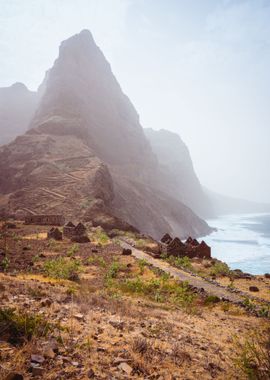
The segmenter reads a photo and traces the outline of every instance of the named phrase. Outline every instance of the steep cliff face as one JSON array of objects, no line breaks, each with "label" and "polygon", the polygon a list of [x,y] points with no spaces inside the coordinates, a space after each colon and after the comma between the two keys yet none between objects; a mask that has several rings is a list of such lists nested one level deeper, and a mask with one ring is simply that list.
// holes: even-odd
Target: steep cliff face
[{"label": "steep cliff face", "polygon": [[6,144],[13,140],[17,136],[25,132],[33,115],[37,105],[38,97],[36,92],[29,91],[25,85],[21,83],[16,83],[9,87],[0,88],[0,145]]},{"label": "steep cliff face", "polygon": [[42,95],[29,129],[25,135],[18,138],[11,144],[0,149],[0,172],[6,179],[0,186],[0,207],[10,213],[20,209],[36,212],[62,212],[68,216],[75,216],[81,219],[90,220],[117,227],[120,223],[125,227],[125,221],[132,224],[142,231],[158,237],[166,231],[182,236],[207,234],[210,230],[208,225],[178,200],[165,194],[159,186],[159,165],[140,124],[138,115],[128,98],[123,93],[111,70],[110,66],[100,50],[96,45],[89,31],[83,31],[60,44],[59,57],[47,73],[42,87]]},{"label": "steep cliff face", "polygon": [[212,205],[210,199],[204,191],[195,172],[188,148],[177,134],[164,129],[157,131],[149,128],[144,130],[145,134],[150,142],[153,151],[158,158],[161,173],[159,177],[163,180],[160,183],[162,190],[171,196],[179,200],[192,209],[194,212],[203,217],[211,216],[213,213]]}]

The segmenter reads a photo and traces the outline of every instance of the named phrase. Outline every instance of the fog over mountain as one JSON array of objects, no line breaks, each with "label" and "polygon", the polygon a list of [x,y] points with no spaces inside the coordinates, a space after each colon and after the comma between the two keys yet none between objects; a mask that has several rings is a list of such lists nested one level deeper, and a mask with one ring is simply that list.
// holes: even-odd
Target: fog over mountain
[{"label": "fog over mountain", "polygon": [[43,74],[52,64],[56,56],[59,42],[83,29],[90,29],[109,61],[123,89],[137,109],[143,126],[157,130],[166,129],[178,133],[189,148],[196,172],[202,184],[213,191],[234,197],[264,202],[270,202],[269,151],[269,131],[270,117],[269,113],[270,79],[268,74],[270,61],[270,4],[267,0],[163,1],[84,0],[59,2],[42,0],[22,2],[17,0],[8,1],[0,0],[1,7],[0,16],[1,31],[0,38],[0,87],[8,87],[19,80],[32,90],[36,90],[43,79]]},{"label": "fog over mountain", "polygon": [[5,180],[0,182],[0,210],[3,214],[14,215],[18,212],[31,213],[61,213],[70,218],[79,218],[107,228],[126,228],[128,224],[159,239],[165,230],[183,237],[205,235],[211,231],[207,224],[195,214],[177,194],[178,188],[173,195],[164,185],[171,179],[164,174],[139,121],[139,116],[129,99],[123,92],[112,72],[109,64],[88,30],[84,30],[62,42],[59,49],[59,55],[51,69],[47,71],[45,78],[36,97],[40,98],[33,116],[25,134],[19,136],[11,143],[0,148],[0,174]]}]

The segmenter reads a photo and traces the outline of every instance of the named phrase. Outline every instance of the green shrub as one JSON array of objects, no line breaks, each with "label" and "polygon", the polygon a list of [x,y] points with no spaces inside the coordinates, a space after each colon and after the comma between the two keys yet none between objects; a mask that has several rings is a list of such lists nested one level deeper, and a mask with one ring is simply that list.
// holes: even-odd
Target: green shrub
[{"label": "green shrub", "polygon": [[52,324],[48,323],[41,315],[31,314],[21,310],[17,312],[12,308],[0,308],[0,334],[1,338],[7,341],[12,344],[22,344],[26,340],[30,340],[34,336],[46,336],[48,332],[52,330],[53,328]]},{"label": "green shrub", "polygon": [[116,278],[121,267],[119,263],[115,261],[114,261],[109,268],[107,273],[106,276],[107,279],[112,279]]},{"label": "green shrub", "polygon": [[173,266],[177,267],[178,268],[182,268],[191,270],[193,269],[192,266],[190,258],[186,256],[182,257],[168,256],[170,257],[165,256],[163,256],[167,262]]},{"label": "green shrub", "polygon": [[48,260],[44,263],[44,272],[45,272],[47,276],[55,278],[64,279],[74,280],[78,279],[78,274],[80,273],[81,269],[81,262],[78,260],[70,260],[66,258],[60,257],[59,258]]},{"label": "green shrub", "polygon": [[212,275],[216,275],[225,276],[230,274],[230,270],[229,266],[225,263],[221,262],[216,262],[211,269],[210,274]]},{"label": "green shrub", "polygon": [[1,265],[2,267],[4,272],[6,272],[8,270],[10,263],[10,261],[8,257],[7,256],[1,261]]},{"label": "green shrub", "polygon": [[220,298],[217,296],[213,295],[209,295],[205,298],[204,303],[204,304],[209,306],[210,305],[216,304],[216,303],[220,302]]},{"label": "green shrub", "polygon": [[79,245],[75,243],[75,244],[72,245],[67,251],[67,256],[70,257],[76,254],[79,250]]},{"label": "green shrub", "polygon": [[140,259],[138,260],[138,264],[140,271],[141,276],[144,272],[144,269],[147,264],[147,261],[144,259]]}]

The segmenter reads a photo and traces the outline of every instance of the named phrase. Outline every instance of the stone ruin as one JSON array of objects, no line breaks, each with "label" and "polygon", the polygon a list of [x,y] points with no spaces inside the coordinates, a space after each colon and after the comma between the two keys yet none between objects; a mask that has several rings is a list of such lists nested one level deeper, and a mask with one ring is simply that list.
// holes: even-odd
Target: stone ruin
[{"label": "stone ruin", "polygon": [[47,238],[50,239],[58,240],[59,241],[63,239],[63,235],[61,231],[57,228],[53,227],[48,231],[47,236]]},{"label": "stone ruin", "polygon": [[211,258],[211,248],[203,240],[200,244],[197,240],[190,237],[184,243],[177,237],[173,239],[171,237],[169,234],[165,234],[162,238],[159,244],[160,249],[161,253],[164,253],[170,256],[182,257],[186,256],[190,258],[198,257],[199,258]]},{"label": "stone ruin", "polygon": [[87,235],[86,232],[86,228],[81,222],[76,225],[76,226],[70,221],[64,225],[63,229],[63,233],[64,237],[71,239],[71,241],[79,243],[85,243],[90,242],[90,240]]},{"label": "stone ruin", "polygon": [[64,216],[59,214],[60,215],[38,214],[40,215],[34,214],[33,215],[29,215],[25,216],[25,224],[30,225],[28,224],[39,225],[49,225],[60,226],[64,225],[65,221]]}]

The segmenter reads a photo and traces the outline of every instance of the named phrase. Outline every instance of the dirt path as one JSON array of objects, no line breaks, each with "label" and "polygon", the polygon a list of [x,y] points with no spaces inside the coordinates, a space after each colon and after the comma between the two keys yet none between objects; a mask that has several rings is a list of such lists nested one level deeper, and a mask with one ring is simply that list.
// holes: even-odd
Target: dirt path
[{"label": "dirt path", "polygon": [[129,244],[121,240],[121,246],[124,248],[128,248],[132,250],[132,255],[139,259],[143,259],[155,267],[160,269],[174,277],[176,279],[182,281],[187,281],[192,286],[200,290],[203,288],[205,292],[211,295],[217,295],[220,299],[227,300],[234,303],[240,303],[244,300],[245,296],[248,297],[248,295],[233,293],[229,291],[224,287],[219,286],[211,283],[198,276],[189,273],[177,268],[172,267],[171,265],[166,262],[162,260],[153,258],[153,257],[146,253],[133,247]]}]

